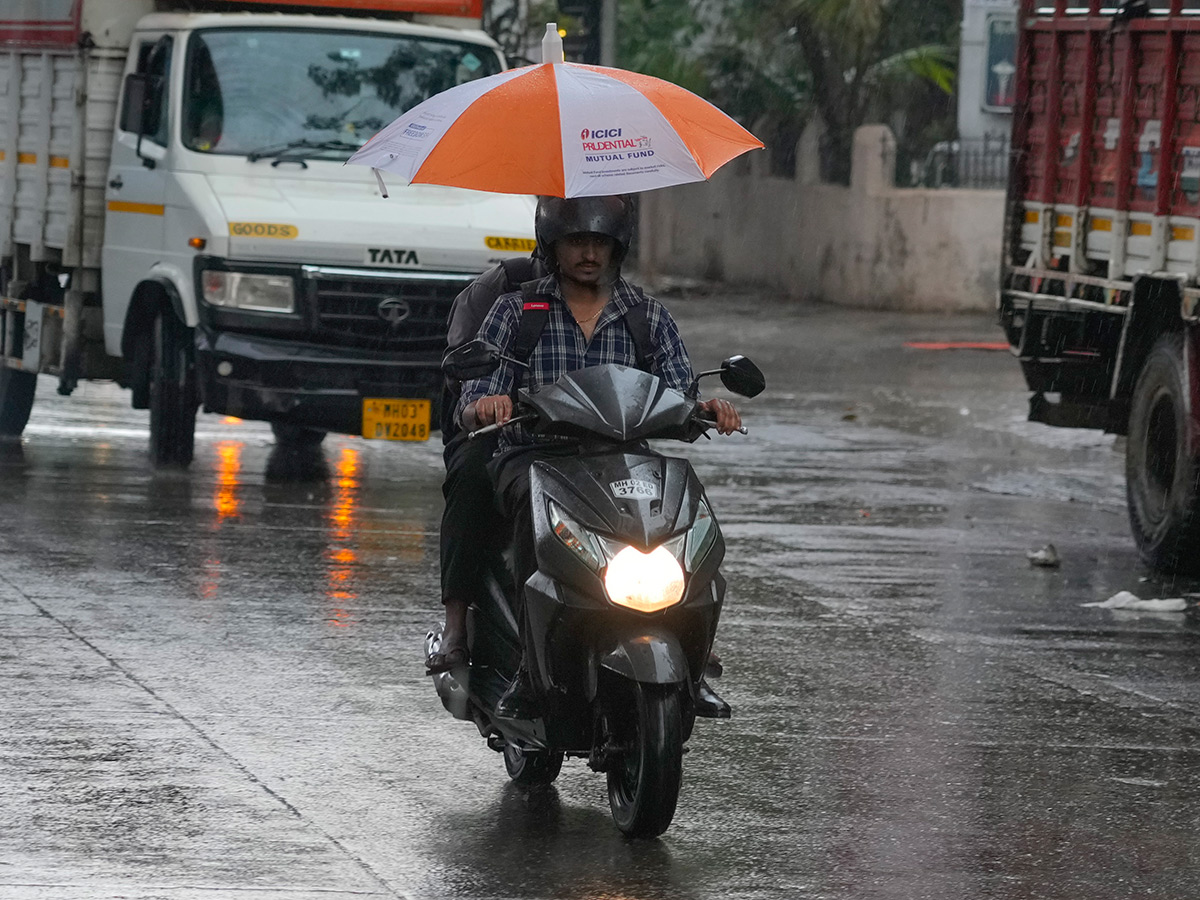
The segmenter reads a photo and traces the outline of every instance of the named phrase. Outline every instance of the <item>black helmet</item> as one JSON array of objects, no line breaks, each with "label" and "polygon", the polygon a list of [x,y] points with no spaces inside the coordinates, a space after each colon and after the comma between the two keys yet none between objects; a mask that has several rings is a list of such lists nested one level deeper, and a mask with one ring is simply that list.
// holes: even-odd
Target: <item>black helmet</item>
[{"label": "black helmet", "polygon": [[535,231],[538,249],[551,271],[557,271],[557,262],[553,244],[567,236],[580,233],[598,233],[613,238],[618,246],[612,261],[618,267],[629,251],[633,235],[634,219],[632,201],[628,196],[605,196],[564,199],[555,197],[541,196],[538,202],[535,219]]}]

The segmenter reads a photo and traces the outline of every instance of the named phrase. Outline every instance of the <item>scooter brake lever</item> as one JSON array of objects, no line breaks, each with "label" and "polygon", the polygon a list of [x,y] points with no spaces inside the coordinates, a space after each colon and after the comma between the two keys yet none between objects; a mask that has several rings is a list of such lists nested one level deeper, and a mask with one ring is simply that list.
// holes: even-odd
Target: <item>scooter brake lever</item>
[{"label": "scooter brake lever", "polygon": [[468,435],[468,440],[473,440],[479,437],[496,431],[503,427],[506,423],[494,423],[469,432]]},{"label": "scooter brake lever", "polygon": [[478,437],[497,431],[502,428],[522,423],[536,420],[537,414],[529,414],[509,419],[502,423],[494,423],[490,425],[484,426],[468,433],[468,440],[473,440]]},{"label": "scooter brake lever", "polygon": [[[698,422],[710,428],[716,428],[718,423],[714,420],[704,419],[706,418],[696,417]],[[736,431],[744,435],[748,434],[748,429],[744,426],[739,426]]]}]

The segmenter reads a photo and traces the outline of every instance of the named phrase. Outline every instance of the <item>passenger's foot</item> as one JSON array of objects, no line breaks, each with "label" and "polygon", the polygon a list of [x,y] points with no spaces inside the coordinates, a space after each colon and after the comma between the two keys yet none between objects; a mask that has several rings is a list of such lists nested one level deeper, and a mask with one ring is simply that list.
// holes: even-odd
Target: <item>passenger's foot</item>
[{"label": "passenger's foot", "polygon": [[466,645],[465,638],[449,639],[443,638],[439,645],[437,650],[429,654],[426,659],[426,675],[436,675],[469,665],[469,652]]},{"label": "passenger's foot", "polygon": [[540,714],[540,703],[530,675],[526,669],[521,668],[497,703],[495,713],[498,718],[529,720],[537,718]]},{"label": "passenger's foot", "polygon": [[698,717],[726,719],[731,717],[731,708],[708,684],[706,680],[702,678],[696,688],[695,705],[695,712]]}]

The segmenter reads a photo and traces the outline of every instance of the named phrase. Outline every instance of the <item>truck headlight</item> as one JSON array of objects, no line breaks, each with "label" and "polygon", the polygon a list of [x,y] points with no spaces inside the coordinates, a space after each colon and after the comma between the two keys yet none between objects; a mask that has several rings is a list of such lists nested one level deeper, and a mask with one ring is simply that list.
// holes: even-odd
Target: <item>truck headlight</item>
[{"label": "truck headlight", "polygon": [[674,606],[682,600],[684,592],[684,575],[679,563],[666,547],[660,545],[646,554],[629,545],[623,548],[611,559],[604,577],[605,587],[612,603],[645,613],[652,613]]},{"label": "truck headlight", "polygon": [[293,313],[295,306],[295,288],[293,279],[287,275],[253,274],[215,270],[205,270],[202,276],[203,299],[210,305],[241,310],[274,313]]}]

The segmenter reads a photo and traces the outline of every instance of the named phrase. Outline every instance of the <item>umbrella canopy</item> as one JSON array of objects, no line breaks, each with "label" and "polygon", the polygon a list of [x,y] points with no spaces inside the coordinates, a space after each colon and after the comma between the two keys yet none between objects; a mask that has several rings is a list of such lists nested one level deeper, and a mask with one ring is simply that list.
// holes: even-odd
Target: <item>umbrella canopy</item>
[{"label": "umbrella canopy", "polygon": [[347,161],[398,174],[412,183],[432,183],[494,192],[573,197],[628,193],[705,180],[728,160],[764,144],[724,113],[693,93],[661,79],[608,67],[556,62],[523,67],[456,86],[427,99],[388,125]]}]

